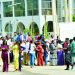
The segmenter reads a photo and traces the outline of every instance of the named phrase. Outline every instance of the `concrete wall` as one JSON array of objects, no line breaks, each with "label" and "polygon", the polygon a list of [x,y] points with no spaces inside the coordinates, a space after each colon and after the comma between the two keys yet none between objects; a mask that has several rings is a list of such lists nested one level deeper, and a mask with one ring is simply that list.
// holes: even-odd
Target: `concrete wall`
[{"label": "concrete wall", "polygon": [[60,38],[63,42],[65,39],[66,38],[70,38],[71,40],[74,36],[75,38],[75,22],[69,22],[65,23],[59,23],[60,31]]},{"label": "concrete wall", "polygon": [[[33,18],[32,20],[32,16],[28,16],[24,17],[13,17],[15,18],[10,17],[6,18],[7,17],[3,17],[2,22],[2,34],[5,35],[6,35],[5,28],[6,24],[10,22],[10,20],[13,27],[13,32],[15,32],[18,24],[19,22],[23,23],[26,28],[30,28],[29,27],[32,22],[35,22],[37,25],[40,31],[39,31],[41,34],[42,30],[42,29],[45,23],[45,17],[43,16],[33,16]],[[53,21],[53,20],[52,16],[46,16],[46,22],[49,21]]]}]

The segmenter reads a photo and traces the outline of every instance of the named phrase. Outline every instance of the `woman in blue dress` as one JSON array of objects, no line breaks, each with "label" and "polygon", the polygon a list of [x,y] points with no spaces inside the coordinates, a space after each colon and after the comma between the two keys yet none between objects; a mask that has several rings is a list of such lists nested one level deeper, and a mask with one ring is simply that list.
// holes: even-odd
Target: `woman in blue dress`
[{"label": "woman in blue dress", "polygon": [[63,49],[61,42],[62,41],[58,41],[57,48],[57,65],[64,65],[64,60],[63,51],[62,47]]}]

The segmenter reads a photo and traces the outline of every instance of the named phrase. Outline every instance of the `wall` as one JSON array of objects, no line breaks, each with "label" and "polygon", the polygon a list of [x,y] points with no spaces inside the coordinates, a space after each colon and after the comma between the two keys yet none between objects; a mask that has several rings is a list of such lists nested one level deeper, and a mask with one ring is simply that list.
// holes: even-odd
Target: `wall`
[{"label": "wall", "polygon": [[[11,17],[7,17],[9,18],[3,17],[2,22],[2,26],[3,32],[2,30],[3,35],[7,35],[6,34],[4,31],[6,24],[10,22],[10,20],[13,27],[14,31],[13,29],[13,32],[16,31],[17,25],[20,21],[21,22],[23,23],[25,27],[29,28],[29,27],[32,22],[32,21],[36,23],[37,24],[41,34],[43,26],[45,23],[45,17],[43,16],[33,16],[33,18],[32,20],[32,16],[27,16],[25,17],[13,17],[15,18]],[[53,21],[52,16],[46,16],[46,21],[52,21],[52,19]]]},{"label": "wall", "polygon": [[75,35],[75,22],[71,22],[69,23],[59,23],[60,31],[60,38],[63,42],[65,39],[65,38],[69,38],[72,39]]}]

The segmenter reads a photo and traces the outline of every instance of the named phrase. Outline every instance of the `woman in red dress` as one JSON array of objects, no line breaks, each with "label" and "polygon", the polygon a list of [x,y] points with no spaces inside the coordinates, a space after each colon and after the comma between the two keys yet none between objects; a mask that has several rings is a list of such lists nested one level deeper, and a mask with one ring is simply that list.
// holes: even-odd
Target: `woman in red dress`
[{"label": "woman in red dress", "polygon": [[43,49],[40,42],[38,42],[38,44],[36,48],[37,52],[37,66],[43,66],[43,56],[42,54],[43,50],[42,52]]}]

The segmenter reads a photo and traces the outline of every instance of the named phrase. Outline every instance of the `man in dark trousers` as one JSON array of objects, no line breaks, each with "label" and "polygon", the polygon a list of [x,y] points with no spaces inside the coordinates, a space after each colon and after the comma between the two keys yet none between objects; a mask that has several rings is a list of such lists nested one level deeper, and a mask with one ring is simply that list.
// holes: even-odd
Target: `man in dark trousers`
[{"label": "man in dark trousers", "polygon": [[70,66],[69,59],[69,55],[70,53],[68,48],[69,42],[69,38],[66,38],[64,43],[63,46],[65,55],[64,58],[65,56],[65,61],[66,69],[64,70],[69,70],[69,64]]}]

